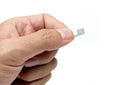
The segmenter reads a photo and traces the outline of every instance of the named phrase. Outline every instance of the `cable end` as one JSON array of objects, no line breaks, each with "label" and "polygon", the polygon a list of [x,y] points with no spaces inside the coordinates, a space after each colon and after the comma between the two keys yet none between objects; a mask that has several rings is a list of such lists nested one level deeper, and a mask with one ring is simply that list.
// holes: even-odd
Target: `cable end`
[{"label": "cable end", "polygon": [[84,28],[79,28],[81,29],[77,29],[76,32],[73,31],[75,37],[85,34]]}]

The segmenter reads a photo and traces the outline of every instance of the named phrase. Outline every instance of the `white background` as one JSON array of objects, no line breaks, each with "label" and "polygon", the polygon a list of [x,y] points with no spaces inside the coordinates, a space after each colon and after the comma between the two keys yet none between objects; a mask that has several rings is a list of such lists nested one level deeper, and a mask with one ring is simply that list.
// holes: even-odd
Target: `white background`
[{"label": "white background", "polygon": [[53,71],[53,76],[51,80],[46,84],[49,85],[120,85],[120,1],[118,0],[0,0],[0,22],[1,22],[9,18],[17,16],[30,15],[42,13],[44,12],[52,14],[52,15],[66,24],[69,28],[74,29],[84,27],[86,34],[79,37],[75,38],[73,42],[66,46],[60,49],[60,50],[56,57],[58,58],[58,62],[59,62],[57,69]]}]

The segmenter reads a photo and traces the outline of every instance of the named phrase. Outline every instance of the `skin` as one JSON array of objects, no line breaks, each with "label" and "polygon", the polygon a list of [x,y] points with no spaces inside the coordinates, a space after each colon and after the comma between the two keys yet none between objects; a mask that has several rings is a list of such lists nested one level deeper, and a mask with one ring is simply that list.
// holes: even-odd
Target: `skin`
[{"label": "skin", "polygon": [[46,82],[50,79],[51,75],[51,71],[56,68],[57,62],[56,60],[55,57],[54,57],[60,47],[64,46],[72,41],[74,37],[73,38],[73,33],[61,22],[56,19],[52,16],[48,14],[38,14],[40,15],[26,16],[22,17],[18,17],[7,20],[4,22],[0,24],[0,85],[45,85]]}]

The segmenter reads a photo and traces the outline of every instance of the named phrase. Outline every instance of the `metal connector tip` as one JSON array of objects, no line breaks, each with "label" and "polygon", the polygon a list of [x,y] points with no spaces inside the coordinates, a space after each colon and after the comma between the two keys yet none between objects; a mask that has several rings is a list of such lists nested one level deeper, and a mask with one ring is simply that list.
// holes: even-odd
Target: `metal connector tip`
[{"label": "metal connector tip", "polygon": [[77,36],[85,34],[84,28],[79,28],[81,29],[77,29],[75,33],[73,32],[75,37],[77,37]]}]

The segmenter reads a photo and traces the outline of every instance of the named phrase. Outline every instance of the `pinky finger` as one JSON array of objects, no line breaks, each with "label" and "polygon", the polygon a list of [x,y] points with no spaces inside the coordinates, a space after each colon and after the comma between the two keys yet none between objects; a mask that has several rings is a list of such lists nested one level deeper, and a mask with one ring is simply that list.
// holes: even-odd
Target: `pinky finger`
[{"label": "pinky finger", "polygon": [[38,80],[33,81],[31,82],[27,82],[20,79],[16,79],[15,82],[14,81],[12,85],[44,85],[49,81],[51,77],[51,72],[49,75],[45,76],[45,77]]}]

